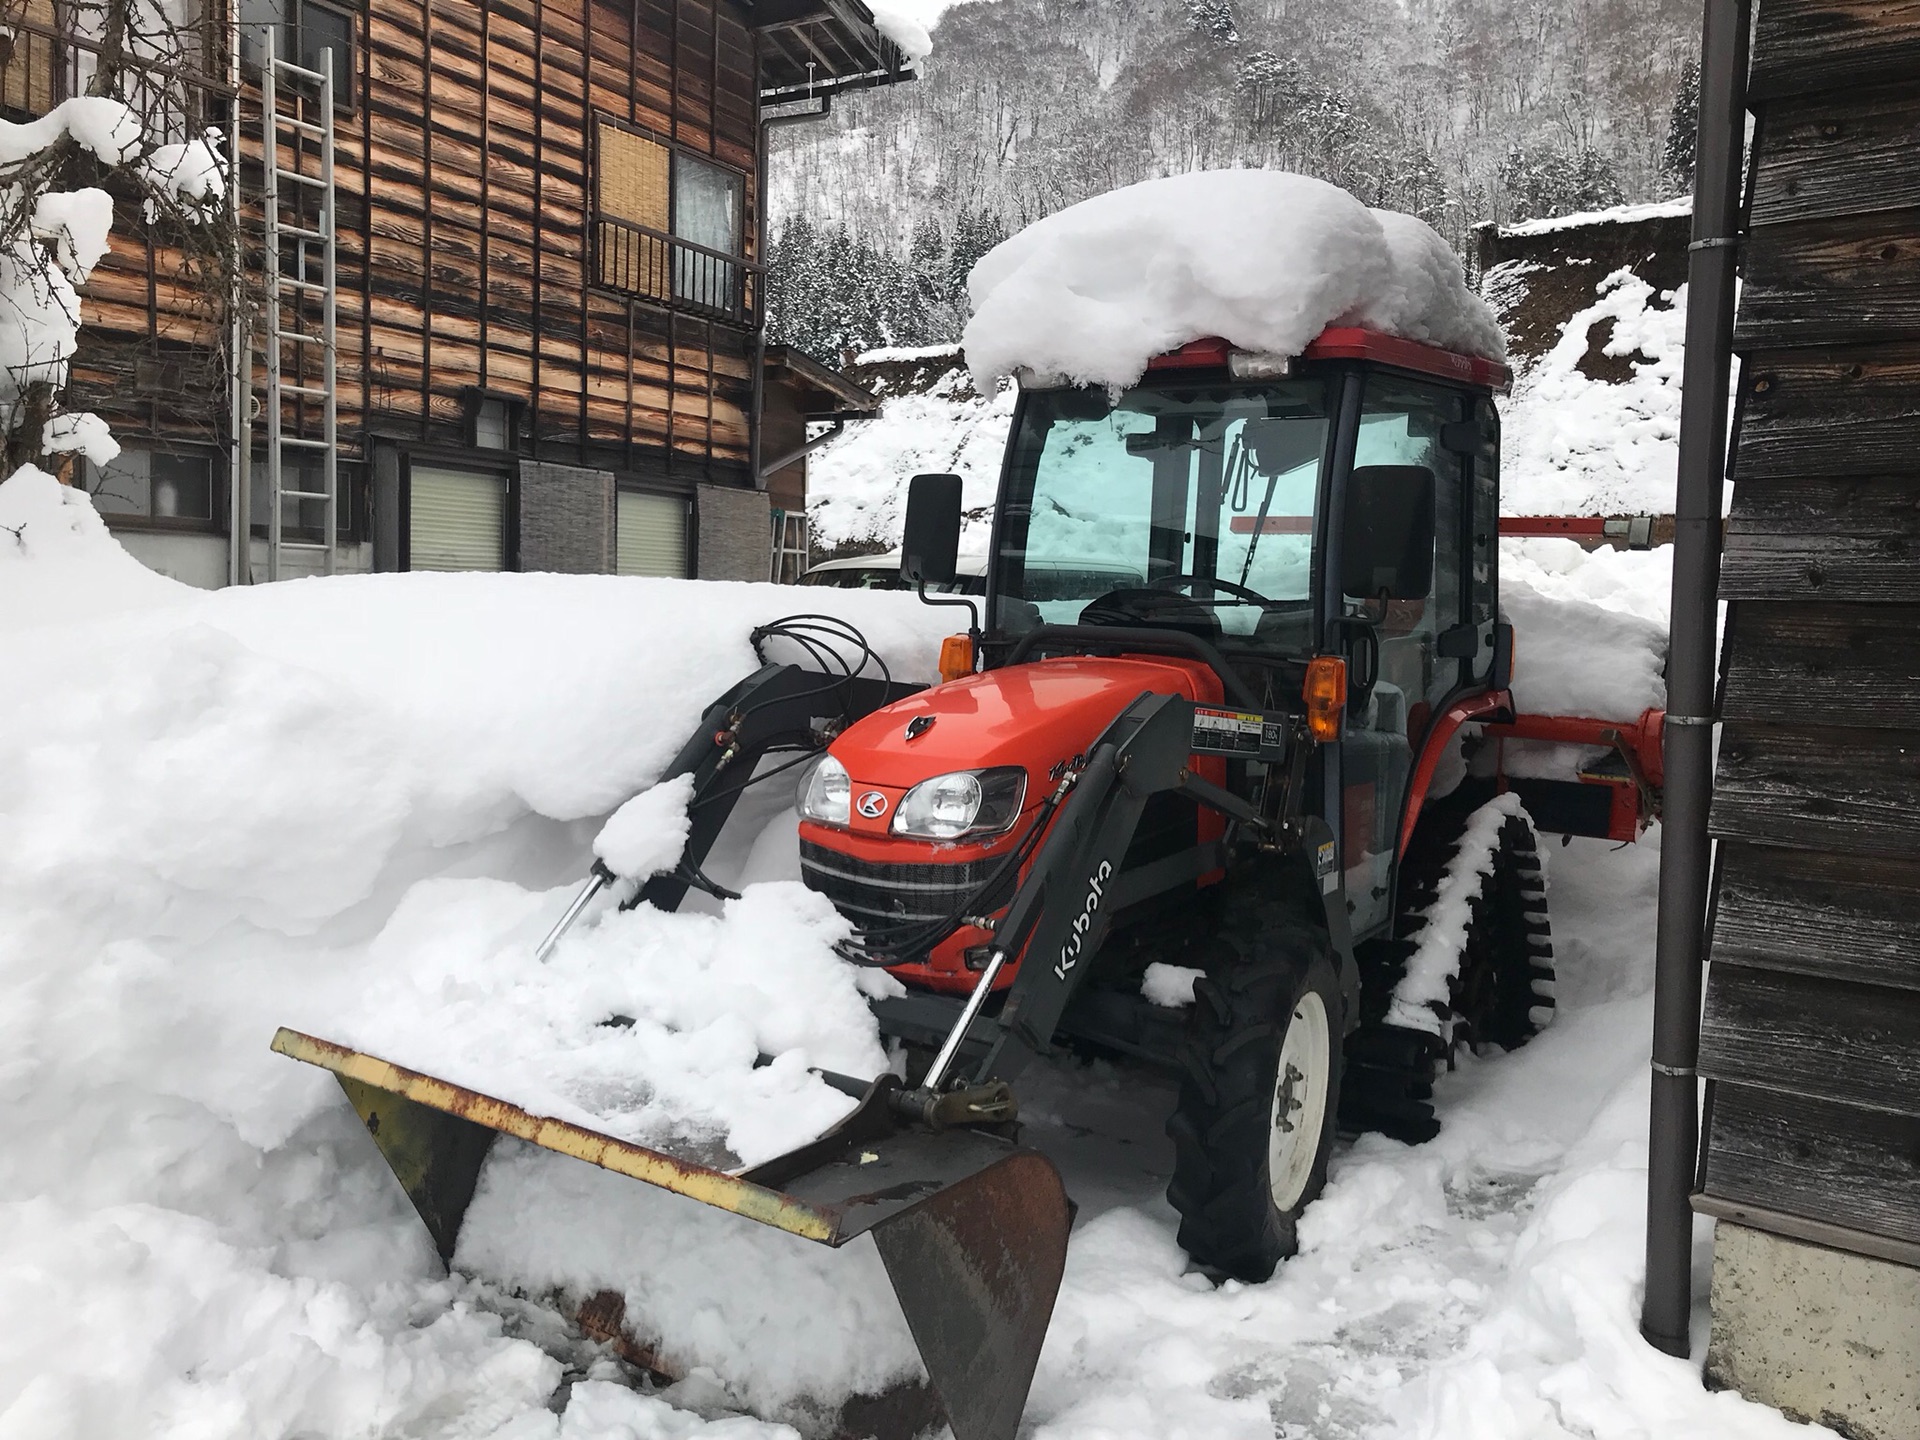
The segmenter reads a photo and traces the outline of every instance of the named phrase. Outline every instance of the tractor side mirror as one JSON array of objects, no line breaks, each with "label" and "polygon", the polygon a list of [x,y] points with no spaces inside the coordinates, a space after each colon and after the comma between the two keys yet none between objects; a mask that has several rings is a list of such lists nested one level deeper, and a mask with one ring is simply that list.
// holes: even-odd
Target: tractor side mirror
[{"label": "tractor side mirror", "polygon": [[953,474],[921,474],[910,478],[902,548],[901,577],[909,584],[950,585],[956,577],[958,548],[962,521],[962,480]]},{"label": "tractor side mirror", "polygon": [[1355,467],[1348,480],[1342,522],[1342,588],[1348,598],[1401,600],[1426,598],[1431,590],[1435,539],[1435,475],[1425,466],[1379,466]]}]

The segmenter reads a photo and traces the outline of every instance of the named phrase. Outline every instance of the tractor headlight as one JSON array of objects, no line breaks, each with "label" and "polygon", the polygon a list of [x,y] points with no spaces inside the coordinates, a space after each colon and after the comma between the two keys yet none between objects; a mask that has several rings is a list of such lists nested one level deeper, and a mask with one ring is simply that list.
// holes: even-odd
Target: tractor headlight
[{"label": "tractor headlight", "polygon": [[852,782],[846,767],[828,754],[815,766],[801,795],[797,808],[801,819],[844,828],[849,824],[849,806]]},{"label": "tractor headlight", "polygon": [[1019,767],[1002,767],[952,773],[928,779],[910,789],[898,804],[891,827],[893,834],[919,839],[950,840],[972,835],[997,834],[1009,828],[1019,815],[1026,785],[1025,770]]}]

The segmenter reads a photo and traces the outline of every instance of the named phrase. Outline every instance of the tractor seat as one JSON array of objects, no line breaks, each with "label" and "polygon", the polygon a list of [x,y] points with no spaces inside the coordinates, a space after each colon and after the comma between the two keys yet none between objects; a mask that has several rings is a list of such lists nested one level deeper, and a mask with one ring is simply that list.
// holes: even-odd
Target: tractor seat
[{"label": "tractor seat", "polygon": [[1095,626],[1163,628],[1183,632],[1210,643],[1217,643],[1224,633],[1217,617],[1211,608],[1178,591],[1158,588],[1121,588],[1109,592],[1088,603],[1080,613],[1079,622],[1084,625]]}]

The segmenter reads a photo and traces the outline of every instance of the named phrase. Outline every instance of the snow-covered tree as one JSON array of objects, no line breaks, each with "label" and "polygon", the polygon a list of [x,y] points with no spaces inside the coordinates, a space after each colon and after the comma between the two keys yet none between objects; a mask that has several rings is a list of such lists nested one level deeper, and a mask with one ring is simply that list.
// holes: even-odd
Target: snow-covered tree
[{"label": "snow-covered tree", "polygon": [[1699,99],[1699,72],[1697,62],[1689,58],[1683,67],[1671,108],[1661,162],[1662,171],[1679,191],[1689,191],[1693,188],[1696,157]]}]

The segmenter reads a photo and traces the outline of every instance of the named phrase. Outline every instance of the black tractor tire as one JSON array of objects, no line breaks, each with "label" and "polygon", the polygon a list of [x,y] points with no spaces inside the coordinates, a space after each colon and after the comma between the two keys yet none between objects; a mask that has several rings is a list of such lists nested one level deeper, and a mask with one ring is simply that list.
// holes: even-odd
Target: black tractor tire
[{"label": "black tractor tire", "polygon": [[1475,804],[1464,801],[1438,806],[1424,816],[1401,869],[1400,918],[1394,938],[1369,941],[1355,949],[1362,982],[1359,1028],[1349,1037],[1341,1125],[1350,1131],[1375,1130],[1411,1144],[1431,1139],[1441,1127],[1431,1101],[1436,1074],[1451,1063],[1456,1047],[1516,1049],[1537,1034],[1552,1017],[1554,976],[1545,884],[1536,833],[1524,814],[1508,816],[1501,826],[1491,868],[1473,899],[1461,957],[1442,1019],[1447,1038],[1385,1022],[1391,998],[1417,945],[1424,916]]},{"label": "black tractor tire", "polygon": [[[1243,1281],[1261,1282],[1298,1249],[1297,1225],[1301,1212],[1321,1192],[1337,1130],[1345,1009],[1332,950],[1323,925],[1284,900],[1233,897],[1223,907],[1218,927],[1204,947],[1206,975],[1197,981],[1187,1031],[1178,1103],[1166,1127],[1177,1154],[1167,1197],[1181,1217],[1178,1241],[1198,1267]],[[1298,1126],[1313,1148],[1309,1158],[1300,1141],[1276,1140],[1276,1122],[1286,1134]],[[1281,1074],[1283,1050],[1300,1063]],[[1272,1159],[1276,1152],[1283,1156],[1278,1188]]]}]

